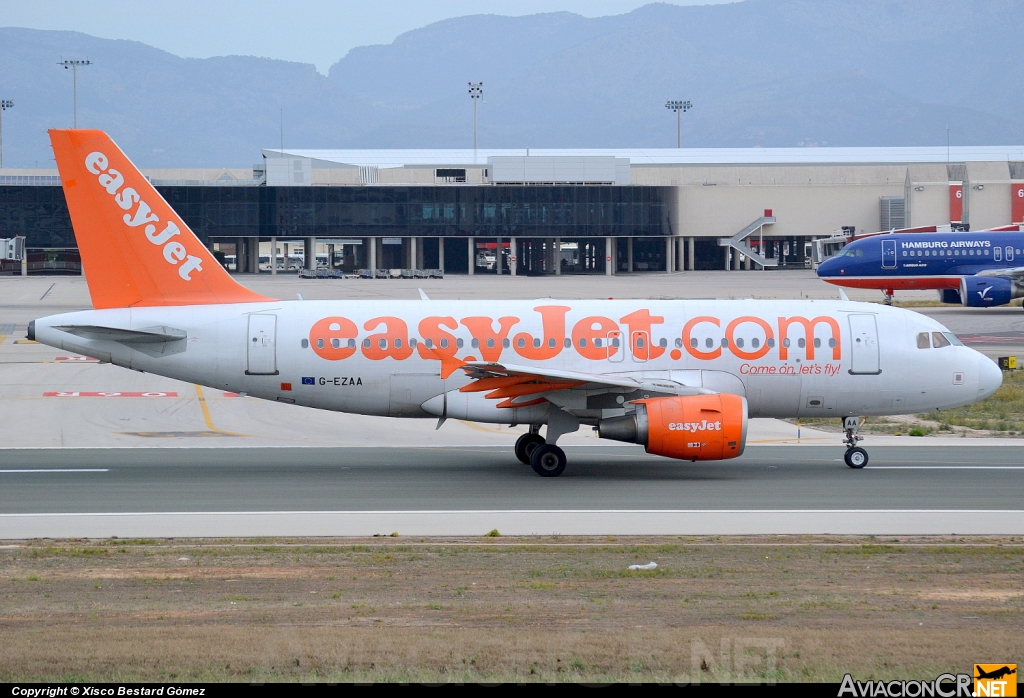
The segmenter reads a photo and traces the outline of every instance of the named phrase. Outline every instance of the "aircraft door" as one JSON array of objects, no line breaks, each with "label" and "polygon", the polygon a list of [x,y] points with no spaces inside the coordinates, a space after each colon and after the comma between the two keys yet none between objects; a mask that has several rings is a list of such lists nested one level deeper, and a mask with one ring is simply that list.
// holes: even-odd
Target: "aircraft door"
[{"label": "aircraft door", "polygon": [[1002,248],[996,245],[993,249],[993,261],[998,262],[1002,261]]},{"label": "aircraft door", "polygon": [[623,345],[623,335],[621,331],[615,330],[608,333],[606,339],[606,349],[609,362],[622,362],[624,358],[625,348]]},{"label": "aircraft door", "polygon": [[882,269],[895,269],[897,265],[896,258],[896,240],[882,240]]},{"label": "aircraft door", "polygon": [[649,360],[650,356],[650,337],[648,332],[644,331],[635,331],[631,333],[630,348],[634,362],[645,362]]},{"label": "aircraft door", "polygon": [[851,342],[851,363],[850,374],[875,375],[881,373],[879,362],[879,351],[876,319],[873,314],[851,314],[848,319],[850,328]]},{"label": "aircraft door", "polygon": [[1014,248],[1011,246],[1005,246],[1005,258],[1008,262],[1014,260]]},{"label": "aircraft door", "polygon": [[274,375],[279,374],[276,366],[276,315],[253,314],[249,316],[247,350],[247,375]]}]

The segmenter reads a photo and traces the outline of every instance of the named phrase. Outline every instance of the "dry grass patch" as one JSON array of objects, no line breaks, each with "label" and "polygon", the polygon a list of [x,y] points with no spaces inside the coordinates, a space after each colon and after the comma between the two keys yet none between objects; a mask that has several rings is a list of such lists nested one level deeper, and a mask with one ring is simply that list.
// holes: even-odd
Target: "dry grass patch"
[{"label": "dry grass patch", "polygon": [[[0,681],[97,680],[268,680],[551,681],[839,680],[848,669],[861,678],[924,677],[943,671],[964,671],[981,658],[997,661],[1022,655],[1024,540],[1012,538],[846,538],[842,537],[500,539],[283,540],[278,542],[186,541],[140,544],[104,541],[32,542],[0,549]],[[657,561],[657,571],[629,571],[629,564]]]}]

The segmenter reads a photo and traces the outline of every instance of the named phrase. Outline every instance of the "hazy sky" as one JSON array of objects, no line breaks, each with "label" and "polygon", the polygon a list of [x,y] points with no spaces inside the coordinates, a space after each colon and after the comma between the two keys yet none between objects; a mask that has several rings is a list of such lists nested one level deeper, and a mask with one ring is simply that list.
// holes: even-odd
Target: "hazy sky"
[{"label": "hazy sky", "polygon": [[[652,0],[130,0],[37,0],[27,1],[3,0],[0,12],[0,26],[78,31],[102,38],[136,40],[187,58],[239,54],[313,63],[323,73],[355,46],[388,43],[401,33],[447,18],[476,14],[524,15],[544,12],[569,11],[589,17],[622,14],[648,3]],[[731,0],[666,0],[675,5],[712,4]]]}]

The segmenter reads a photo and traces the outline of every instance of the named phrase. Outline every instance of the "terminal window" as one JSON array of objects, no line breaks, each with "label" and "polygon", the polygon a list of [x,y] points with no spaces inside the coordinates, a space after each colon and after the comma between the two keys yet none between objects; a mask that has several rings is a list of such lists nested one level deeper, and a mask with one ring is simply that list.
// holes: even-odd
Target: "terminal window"
[{"label": "terminal window", "polygon": [[435,178],[451,183],[462,183],[466,182],[466,169],[461,169],[443,168],[435,170]]}]

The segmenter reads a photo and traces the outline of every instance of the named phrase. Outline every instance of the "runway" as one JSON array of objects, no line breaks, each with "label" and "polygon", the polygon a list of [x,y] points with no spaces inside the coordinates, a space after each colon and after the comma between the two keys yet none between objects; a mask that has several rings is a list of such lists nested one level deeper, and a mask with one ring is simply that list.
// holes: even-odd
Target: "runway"
[{"label": "runway", "polygon": [[561,478],[541,478],[516,460],[508,448],[42,449],[0,450],[0,538],[41,537],[299,535],[482,535],[494,527],[505,534],[722,534],[757,533],[1024,534],[1024,465],[1017,449],[995,446],[873,447],[869,467],[859,471],[846,468],[836,447],[751,447],[739,460],[716,463],[681,463],[647,455],[639,448],[615,445],[567,448],[570,466]]}]

